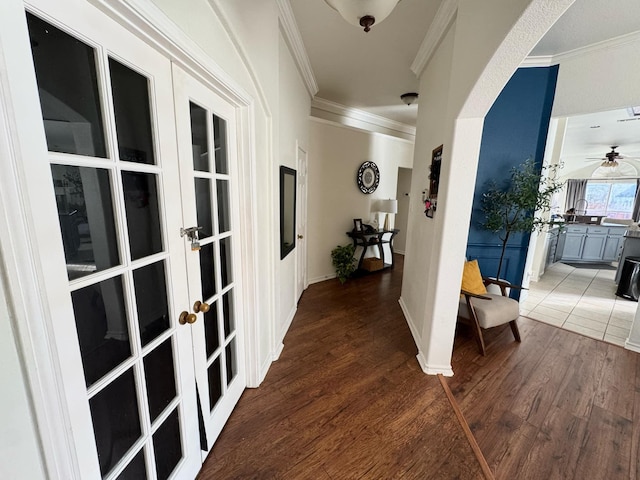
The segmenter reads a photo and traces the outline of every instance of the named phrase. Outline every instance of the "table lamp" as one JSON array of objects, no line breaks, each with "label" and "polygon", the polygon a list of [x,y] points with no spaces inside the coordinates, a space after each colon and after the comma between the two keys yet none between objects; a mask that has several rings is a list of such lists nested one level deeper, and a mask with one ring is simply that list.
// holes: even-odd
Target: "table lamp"
[{"label": "table lamp", "polygon": [[386,199],[380,201],[379,206],[379,212],[385,213],[384,230],[390,230],[389,219],[389,215],[397,213],[398,204],[396,199]]}]

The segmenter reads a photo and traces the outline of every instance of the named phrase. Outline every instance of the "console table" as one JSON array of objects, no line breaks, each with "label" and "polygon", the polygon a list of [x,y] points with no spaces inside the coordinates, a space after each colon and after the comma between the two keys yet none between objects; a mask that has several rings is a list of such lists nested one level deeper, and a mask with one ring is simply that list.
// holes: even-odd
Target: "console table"
[{"label": "console table", "polygon": [[[362,247],[362,252],[359,258],[358,265],[358,270],[361,270],[363,260],[369,247],[376,247],[379,253],[379,257],[383,262],[383,268],[392,268],[394,263],[393,258],[393,239],[399,231],[398,229],[393,229],[391,230],[381,230],[367,233],[355,231],[346,232],[348,236],[352,239],[355,248]],[[386,259],[384,245],[389,245],[390,258]]]}]

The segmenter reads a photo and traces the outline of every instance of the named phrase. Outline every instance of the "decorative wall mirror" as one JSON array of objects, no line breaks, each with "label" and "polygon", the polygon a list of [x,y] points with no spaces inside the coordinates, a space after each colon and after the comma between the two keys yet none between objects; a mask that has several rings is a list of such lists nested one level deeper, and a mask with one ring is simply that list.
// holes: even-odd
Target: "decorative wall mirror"
[{"label": "decorative wall mirror", "polygon": [[295,247],[296,211],[296,170],[284,166],[280,166],[280,243],[281,259],[284,259]]}]

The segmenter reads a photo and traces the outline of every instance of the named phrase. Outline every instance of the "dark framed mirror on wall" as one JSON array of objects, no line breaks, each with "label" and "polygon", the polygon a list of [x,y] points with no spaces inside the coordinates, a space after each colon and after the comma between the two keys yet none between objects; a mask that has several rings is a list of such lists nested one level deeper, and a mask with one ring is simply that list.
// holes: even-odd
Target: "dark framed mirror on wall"
[{"label": "dark framed mirror on wall", "polygon": [[296,170],[284,166],[280,166],[280,245],[281,259],[284,259],[295,247],[296,213]]}]

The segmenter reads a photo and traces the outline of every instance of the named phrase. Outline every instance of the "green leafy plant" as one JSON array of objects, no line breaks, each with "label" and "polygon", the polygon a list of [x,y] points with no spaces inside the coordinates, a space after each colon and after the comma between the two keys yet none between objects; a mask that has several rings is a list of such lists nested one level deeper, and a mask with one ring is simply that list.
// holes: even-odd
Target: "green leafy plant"
[{"label": "green leafy plant", "polygon": [[549,223],[541,214],[550,210],[553,194],[561,190],[563,183],[557,181],[557,170],[562,166],[556,165],[539,169],[534,160],[530,158],[519,166],[512,168],[510,177],[500,186],[494,181],[488,182],[487,189],[482,196],[481,209],[485,216],[484,220],[481,224],[482,228],[497,234],[502,243],[502,248],[496,276],[499,280],[507,244],[512,234],[519,232],[528,232],[539,231]]},{"label": "green leafy plant", "polygon": [[332,263],[336,271],[337,276],[341,283],[344,284],[349,276],[356,270],[356,259],[354,258],[355,248],[352,243],[348,245],[335,247],[331,252]]}]

